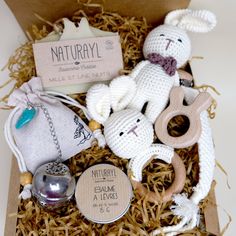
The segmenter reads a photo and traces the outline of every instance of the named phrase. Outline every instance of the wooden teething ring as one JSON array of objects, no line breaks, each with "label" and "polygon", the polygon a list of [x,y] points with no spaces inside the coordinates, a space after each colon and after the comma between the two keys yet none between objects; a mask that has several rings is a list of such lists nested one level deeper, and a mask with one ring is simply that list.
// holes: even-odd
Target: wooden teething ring
[{"label": "wooden teething ring", "polygon": [[[180,87],[174,87],[170,93],[170,104],[167,109],[163,111],[157,119],[155,123],[155,131],[159,139],[165,144],[172,147],[177,148],[183,148],[188,147],[196,143],[200,137],[201,133],[201,128],[200,113],[208,108],[211,104],[212,99],[209,93],[205,92],[202,92],[197,96],[192,104],[188,106],[183,106],[184,94],[184,90]],[[188,131],[180,137],[174,137],[169,135],[167,128],[169,122],[174,116],[182,115],[186,116],[189,120],[190,125]]]},{"label": "wooden teething ring", "polygon": [[[138,194],[142,197],[145,197],[149,202],[156,203],[171,201],[173,194],[181,192],[184,186],[185,181],[186,177],[186,172],[185,167],[182,160],[181,159],[178,155],[178,154],[174,152],[174,156],[173,156],[171,164],[173,165],[175,176],[174,180],[172,184],[165,192],[163,196],[161,196],[152,191],[148,191],[148,190],[141,182],[135,181],[131,176],[131,182],[134,190],[136,190]],[[150,162],[153,158],[150,158],[146,164],[143,168],[145,168]]]}]

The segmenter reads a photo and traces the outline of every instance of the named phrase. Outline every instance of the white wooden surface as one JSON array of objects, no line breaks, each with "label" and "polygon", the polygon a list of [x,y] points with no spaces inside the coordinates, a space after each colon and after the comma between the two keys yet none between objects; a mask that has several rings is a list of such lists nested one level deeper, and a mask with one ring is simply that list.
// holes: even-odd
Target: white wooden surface
[{"label": "white wooden surface", "polygon": [[[213,130],[216,149],[217,160],[223,165],[229,176],[229,182],[231,186],[231,191],[227,188],[225,175],[217,168],[215,174],[217,182],[216,194],[219,206],[219,211],[221,227],[223,227],[228,220],[223,208],[234,218],[236,217],[236,208],[234,205],[236,197],[236,190],[235,181],[236,177],[235,164],[235,136],[236,130],[235,126],[236,114],[236,94],[235,90],[236,86],[236,78],[235,74],[236,62],[235,58],[236,50],[236,20],[235,16],[236,4],[236,0],[192,0],[190,7],[197,9],[204,8],[214,11],[218,18],[218,25],[214,32],[204,35],[191,34],[193,46],[193,56],[203,56],[204,60],[193,60],[191,63],[194,75],[197,80],[197,84],[210,84],[214,86],[221,92],[221,96],[216,96],[218,102],[217,117],[211,122]],[[3,1],[4,0],[0,0],[0,27],[1,31],[0,42],[0,69],[4,66],[9,56],[13,53],[14,49],[26,40],[24,35],[13,16]],[[0,236],[3,236],[7,199],[11,160],[11,153],[3,137],[3,124],[9,112],[0,110]],[[225,235],[230,236],[235,235],[236,225],[234,221]],[[6,78],[7,80],[7,71],[0,72],[0,86]],[[5,94],[6,89],[0,89],[0,98]]]}]

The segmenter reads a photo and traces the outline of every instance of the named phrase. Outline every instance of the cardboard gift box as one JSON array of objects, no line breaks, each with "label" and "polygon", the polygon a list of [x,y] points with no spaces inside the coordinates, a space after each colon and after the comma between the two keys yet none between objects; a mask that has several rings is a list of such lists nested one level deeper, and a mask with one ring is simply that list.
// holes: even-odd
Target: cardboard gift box
[{"label": "cardboard gift box", "polygon": [[[69,17],[78,9],[78,4],[76,0],[53,0],[49,1],[43,0],[25,0],[21,1],[11,0],[5,0],[18,21],[24,32],[32,30],[31,29],[32,24],[41,25],[43,24],[39,19],[35,17],[35,13],[54,23],[58,18]],[[128,16],[145,17],[149,23],[155,26],[161,23],[168,12],[176,9],[187,8],[190,0],[178,0],[180,1],[172,0],[165,1],[159,0],[122,0],[124,1],[116,0],[107,0],[103,2],[105,11],[116,12],[124,16]],[[18,201],[18,196],[20,188],[18,167],[15,158],[13,158],[11,172],[11,173],[6,220],[5,231],[5,236],[12,236],[16,234],[17,217],[11,215],[17,212],[19,200]],[[208,232],[214,235],[219,235],[219,226],[214,190],[212,189],[209,194],[211,199],[206,207],[204,212],[206,228]],[[96,2],[101,3],[101,1],[97,0]]]}]

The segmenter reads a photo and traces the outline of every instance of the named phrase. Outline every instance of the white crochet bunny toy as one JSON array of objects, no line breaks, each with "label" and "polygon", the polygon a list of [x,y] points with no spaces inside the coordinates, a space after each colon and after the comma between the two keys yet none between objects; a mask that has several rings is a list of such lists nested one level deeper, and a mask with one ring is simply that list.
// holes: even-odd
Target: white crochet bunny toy
[{"label": "white crochet bunny toy", "polygon": [[137,85],[137,92],[129,106],[130,108],[134,108],[140,110],[147,101],[148,105],[145,114],[150,120],[153,123],[166,106],[169,98],[170,89],[174,86],[179,86],[179,75],[176,69],[180,68],[190,59],[191,49],[191,41],[186,31],[189,31],[203,33],[212,30],[216,24],[216,18],[211,12],[204,10],[197,10],[195,11],[187,9],[176,10],[169,13],[165,18],[164,24],[153,29],[146,38],[143,48],[143,53],[145,60],[141,61],[132,71],[128,76],[120,76],[120,83],[125,83],[126,80],[134,80]]},{"label": "white crochet bunny toy", "polygon": [[[117,88],[115,80],[111,82],[109,88],[107,85],[99,84],[92,86],[87,94],[87,104],[88,110],[92,118],[96,121],[98,121],[103,124],[105,140],[113,153],[122,158],[126,159],[130,159],[129,165],[129,169],[132,175],[131,180],[133,186],[141,196],[146,196],[149,201],[153,202],[166,201],[171,200],[173,194],[178,193],[183,189],[186,174],[184,165],[182,161],[172,148],[162,144],[153,144],[154,134],[153,124],[139,111],[132,109],[125,109],[131,97],[125,92],[124,97],[126,97],[126,102],[114,96]],[[146,188],[141,184],[142,178],[142,171],[145,166],[153,157],[160,159],[168,163],[172,163],[175,171],[175,179],[171,186],[165,192],[164,196],[161,198],[153,192],[148,192]],[[112,103],[115,99],[118,106],[114,107]],[[112,108],[115,113],[110,114]],[[134,85],[132,82],[127,87]]]},{"label": "white crochet bunny toy", "polygon": [[[124,153],[122,148],[117,149],[117,145],[124,145],[125,141],[120,141],[117,132],[130,132],[134,137],[137,133],[134,119],[132,125],[129,122],[129,114],[127,109],[127,121],[114,114],[109,118],[110,110],[117,111],[126,107],[140,111],[146,102],[148,103],[146,108],[145,115],[151,123],[154,123],[158,116],[165,108],[169,100],[170,89],[175,86],[180,86],[179,81],[179,76],[176,69],[181,67],[189,60],[191,51],[191,43],[186,31],[203,33],[212,30],[216,24],[216,18],[211,12],[204,10],[193,11],[188,9],[171,11],[166,17],[164,24],[152,30],[146,38],[143,49],[144,56],[146,60],[140,62],[128,76],[121,76],[113,80],[110,85],[110,93],[104,91],[107,89],[102,88],[97,85],[89,90],[87,97],[87,103],[88,109],[92,118],[105,126],[104,131],[106,141],[111,149],[119,155],[123,157],[133,158]],[[206,197],[210,189],[213,178],[215,162],[214,147],[207,112],[203,111],[200,116],[202,129],[200,137],[198,141],[199,161],[200,170],[199,173],[199,181],[193,192],[192,196],[188,199],[186,195],[176,194],[173,199],[177,205],[172,207],[173,214],[178,216],[181,220],[178,224],[153,231],[152,236],[164,233],[169,236],[176,235],[180,233],[193,228],[198,224],[199,216],[199,209],[198,205],[201,200]],[[189,88],[184,88],[185,94],[185,100],[191,105],[198,94],[197,90]],[[135,171],[135,166],[143,165],[144,161],[137,159],[130,160],[130,166],[133,170],[135,179],[140,181],[140,173]],[[105,145],[101,131],[98,129],[94,131],[98,140],[101,145]],[[136,148],[130,148],[135,153],[137,147],[137,153],[141,153],[139,147],[145,148],[139,143]],[[129,127],[123,131],[118,130],[118,124]],[[111,128],[105,128],[108,123]],[[136,122],[140,119],[137,114]],[[165,146],[165,150],[172,150]],[[97,92],[103,89],[103,93]],[[162,158],[167,162],[169,160]],[[112,119],[110,122],[106,120]],[[139,171],[142,168],[138,167]],[[120,134],[125,136],[126,134]]]}]

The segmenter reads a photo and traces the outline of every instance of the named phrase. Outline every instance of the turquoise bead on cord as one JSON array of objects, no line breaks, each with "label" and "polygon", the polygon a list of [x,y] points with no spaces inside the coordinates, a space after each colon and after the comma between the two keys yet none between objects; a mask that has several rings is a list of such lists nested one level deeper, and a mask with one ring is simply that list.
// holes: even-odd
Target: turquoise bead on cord
[{"label": "turquoise bead on cord", "polygon": [[21,115],[17,121],[15,127],[16,129],[20,129],[21,128],[27,124],[35,117],[36,113],[36,109],[32,107],[33,108],[27,108],[23,111]]}]

